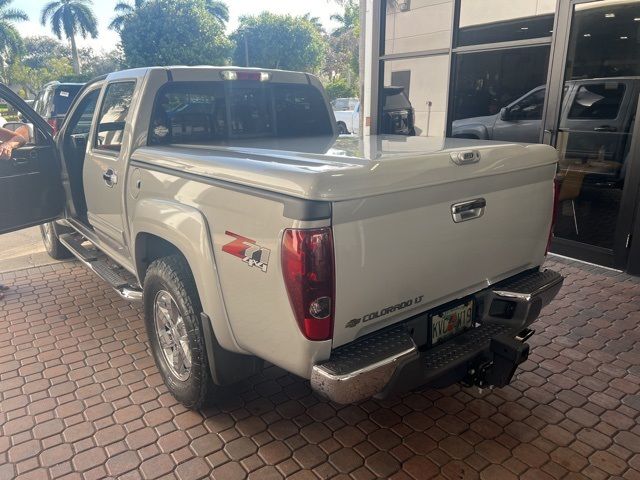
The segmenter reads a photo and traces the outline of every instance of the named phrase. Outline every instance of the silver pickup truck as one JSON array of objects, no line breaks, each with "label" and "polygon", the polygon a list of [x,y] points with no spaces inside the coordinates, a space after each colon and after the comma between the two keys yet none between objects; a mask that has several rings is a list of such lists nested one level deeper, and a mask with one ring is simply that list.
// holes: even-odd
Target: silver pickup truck
[{"label": "silver pickup truck", "polygon": [[518,365],[527,358],[531,324],[559,290],[563,277],[543,268],[552,226],[557,155],[549,146],[433,138],[383,136],[338,138],[334,116],[318,79],[305,73],[220,67],[157,67],[117,72],[88,83],[79,94],[54,139],[48,125],[6,87],[0,85],[0,95],[32,124],[34,136],[7,161],[0,161],[0,233],[41,224],[47,251],[56,258],[74,255],[125,298],[142,302],[151,350],[169,391],[186,406],[196,408],[215,396],[215,386],[229,384],[257,373],[264,360],[309,380],[315,390],[340,404],[428,385],[441,386],[460,381],[481,386],[508,385]]}]

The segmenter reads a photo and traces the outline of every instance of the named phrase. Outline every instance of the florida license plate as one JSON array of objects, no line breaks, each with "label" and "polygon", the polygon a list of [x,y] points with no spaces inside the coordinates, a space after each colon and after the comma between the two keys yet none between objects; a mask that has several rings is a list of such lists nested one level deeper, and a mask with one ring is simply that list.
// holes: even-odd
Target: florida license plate
[{"label": "florida license plate", "polygon": [[442,342],[451,337],[473,326],[473,321],[474,303],[472,299],[464,303],[431,316],[431,345],[435,345]]}]

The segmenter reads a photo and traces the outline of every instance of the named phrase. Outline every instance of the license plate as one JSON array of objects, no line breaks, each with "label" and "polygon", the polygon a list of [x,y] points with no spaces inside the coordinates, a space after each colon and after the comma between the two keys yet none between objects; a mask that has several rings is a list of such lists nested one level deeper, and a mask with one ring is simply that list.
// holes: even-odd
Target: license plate
[{"label": "license plate", "polygon": [[472,327],[473,323],[473,319],[474,303],[472,299],[465,303],[446,310],[431,316],[431,345],[435,345],[442,342],[458,333]]}]

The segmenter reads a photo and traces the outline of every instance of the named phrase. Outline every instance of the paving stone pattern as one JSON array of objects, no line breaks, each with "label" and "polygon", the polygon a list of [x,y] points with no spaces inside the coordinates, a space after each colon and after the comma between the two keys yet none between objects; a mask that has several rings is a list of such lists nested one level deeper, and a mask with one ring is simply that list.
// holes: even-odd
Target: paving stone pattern
[{"label": "paving stone pattern", "polygon": [[210,477],[222,479],[332,478],[455,479],[640,479],[640,279],[556,258],[548,266],[561,270],[568,278],[558,298],[544,310],[531,341],[533,351],[510,387],[489,392],[455,386],[442,390],[423,390],[384,401],[368,401],[352,406],[333,405],[312,393],[306,382],[275,367],[220,394],[217,404],[204,412],[187,411],[168,394],[150,356],[141,314],[75,261],[3,274],[0,281],[11,287],[0,307],[0,479],[103,478],[129,479],[162,477],[188,479]]}]

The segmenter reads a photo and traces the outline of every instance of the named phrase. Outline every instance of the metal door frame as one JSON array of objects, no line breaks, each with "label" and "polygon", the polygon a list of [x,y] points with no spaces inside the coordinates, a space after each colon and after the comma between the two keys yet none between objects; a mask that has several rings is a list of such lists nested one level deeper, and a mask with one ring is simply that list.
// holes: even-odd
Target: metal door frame
[{"label": "metal door frame", "polygon": [[[552,252],[611,267],[640,273],[640,221],[640,209],[637,205],[640,198],[640,123],[636,114],[636,121],[632,133],[632,142],[629,153],[631,157],[626,175],[614,240],[614,248],[611,250],[570,240],[555,238],[552,244]],[[543,116],[542,143],[555,146],[557,138],[563,99],[564,79],[573,17],[574,7],[580,4],[601,2],[606,0],[558,0],[556,9],[547,83],[547,96]],[[633,244],[634,230],[638,239],[634,248]],[[640,114],[640,101],[636,112]]]}]

